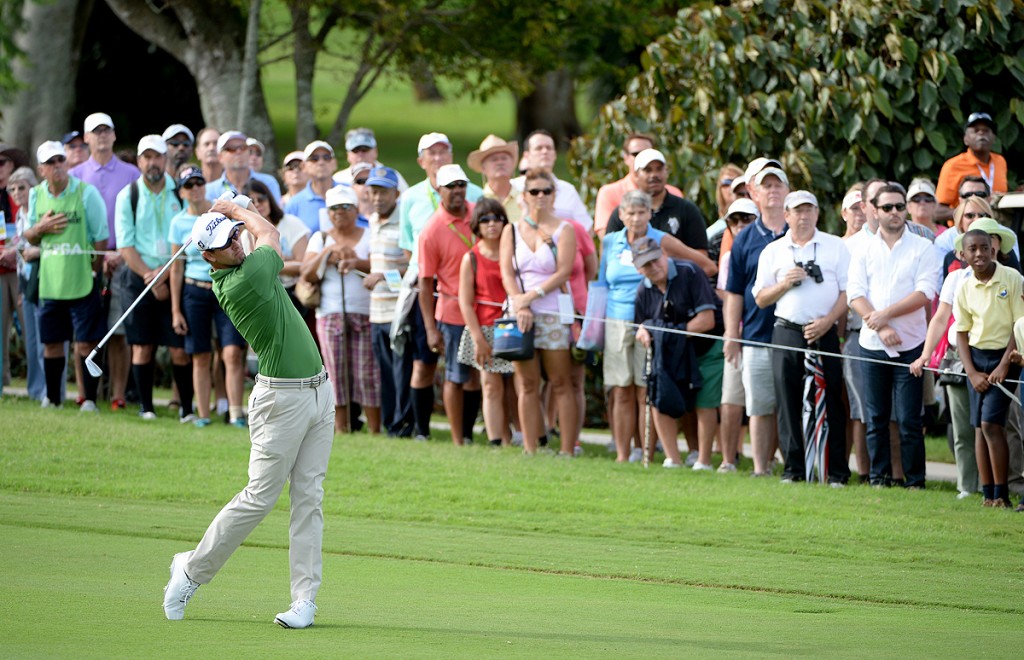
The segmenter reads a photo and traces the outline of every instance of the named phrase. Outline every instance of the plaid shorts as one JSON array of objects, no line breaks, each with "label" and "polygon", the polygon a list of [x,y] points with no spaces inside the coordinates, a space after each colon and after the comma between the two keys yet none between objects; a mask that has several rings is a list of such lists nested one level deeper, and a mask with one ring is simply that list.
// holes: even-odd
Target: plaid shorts
[{"label": "plaid shorts", "polygon": [[[316,325],[324,363],[334,388],[336,406],[346,406],[351,399],[366,407],[381,407],[380,378],[379,366],[372,352],[371,327],[368,315],[334,313],[317,319]],[[347,351],[343,354],[343,348],[347,342]]]}]

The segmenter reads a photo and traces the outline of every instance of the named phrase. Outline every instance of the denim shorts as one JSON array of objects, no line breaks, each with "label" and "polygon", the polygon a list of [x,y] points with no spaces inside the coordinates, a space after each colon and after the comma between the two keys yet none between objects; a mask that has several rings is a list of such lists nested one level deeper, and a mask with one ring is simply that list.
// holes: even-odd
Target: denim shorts
[{"label": "denim shorts", "polygon": [[219,346],[245,346],[246,342],[221,307],[212,290],[186,283],[183,286],[183,310],[188,326],[188,333],[185,337],[185,350],[189,355],[208,353],[212,352],[212,335],[211,328],[216,325]]},{"label": "denim shorts", "polygon": [[437,325],[444,339],[445,370],[445,380],[458,384],[464,384],[469,381],[473,368],[458,361],[457,357],[462,336],[465,326],[463,325],[450,324],[438,321]]}]

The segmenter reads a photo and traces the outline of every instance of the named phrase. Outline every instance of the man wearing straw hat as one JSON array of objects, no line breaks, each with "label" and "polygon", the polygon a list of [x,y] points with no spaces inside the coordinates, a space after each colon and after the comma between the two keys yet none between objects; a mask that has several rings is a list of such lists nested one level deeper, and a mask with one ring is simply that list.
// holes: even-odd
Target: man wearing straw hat
[{"label": "man wearing straw hat", "polygon": [[519,150],[516,142],[507,142],[498,136],[490,134],[482,142],[479,149],[470,153],[467,160],[468,167],[475,172],[483,174],[486,181],[483,190],[483,197],[495,199],[504,207],[510,223],[515,223],[521,218],[522,212],[519,202],[522,192],[521,188],[513,184],[512,178],[518,159]]}]

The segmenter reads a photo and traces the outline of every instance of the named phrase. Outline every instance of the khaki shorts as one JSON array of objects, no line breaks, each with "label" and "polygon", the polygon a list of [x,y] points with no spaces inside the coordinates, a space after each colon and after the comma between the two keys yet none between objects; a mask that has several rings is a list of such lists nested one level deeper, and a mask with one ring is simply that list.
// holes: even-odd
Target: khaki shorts
[{"label": "khaki shorts", "polygon": [[636,329],[631,325],[626,326],[626,321],[607,318],[605,328],[605,343],[603,365],[604,387],[626,387],[632,385],[645,387],[646,348],[635,339]]},{"label": "khaki shorts", "polygon": [[742,350],[742,369],[743,383],[746,395],[746,411],[749,416],[761,416],[774,414],[776,410],[776,399],[773,381],[773,371],[769,349],[757,346],[744,346]]}]

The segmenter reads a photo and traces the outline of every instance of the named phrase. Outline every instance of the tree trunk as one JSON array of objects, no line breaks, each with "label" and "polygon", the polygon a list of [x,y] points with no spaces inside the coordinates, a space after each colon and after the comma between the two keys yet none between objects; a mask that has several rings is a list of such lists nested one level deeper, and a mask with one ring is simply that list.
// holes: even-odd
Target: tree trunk
[{"label": "tree trunk", "polygon": [[253,109],[258,105],[257,90],[260,86],[259,81],[259,25],[262,0],[250,0],[246,29],[245,42],[243,57],[243,69],[238,107],[239,127],[243,132],[251,132],[252,128],[249,124],[249,120],[253,113]]},{"label": "tree trunk", "polygon": [[319,137],[315,121],[313,87],[317,50],[310,32],[309,9],[305,3],[292,3],[291,7],[294,35],[294,47],[293,58],[296,80],[296,117],[295,148],[302,148]]},{"label": "tree trunk", "polygon": [[409,72],[414,91],[415,100],[418,102],[440,102],[444,101],[444,97],[437,84],[436,78],[424,59],[421,58],[411,63]]},{"label": "tree trunk", "polygon": [[517,124],[517,136],[521,143],[531,131],[538,129],[544,129],[550,131],[561,151],[567,148],[571,140],[582,133],[575,106],[575,78],[566,68],[545,74],[535,82],[534,91],[526,97],[518,99],[516,104]]},{"label": "tree trunk", "polygon": [[67,131],[75,101],[75,84],[83,35],[94,0],[53,0],[49,2],[26,1],[22,13],[26,28],[15,38],[25,57],[15,62],[13,71],[23,87],[0,113],[0,130],[6,142],[23,149],[31,155],[41,142],[58,138]]}]

